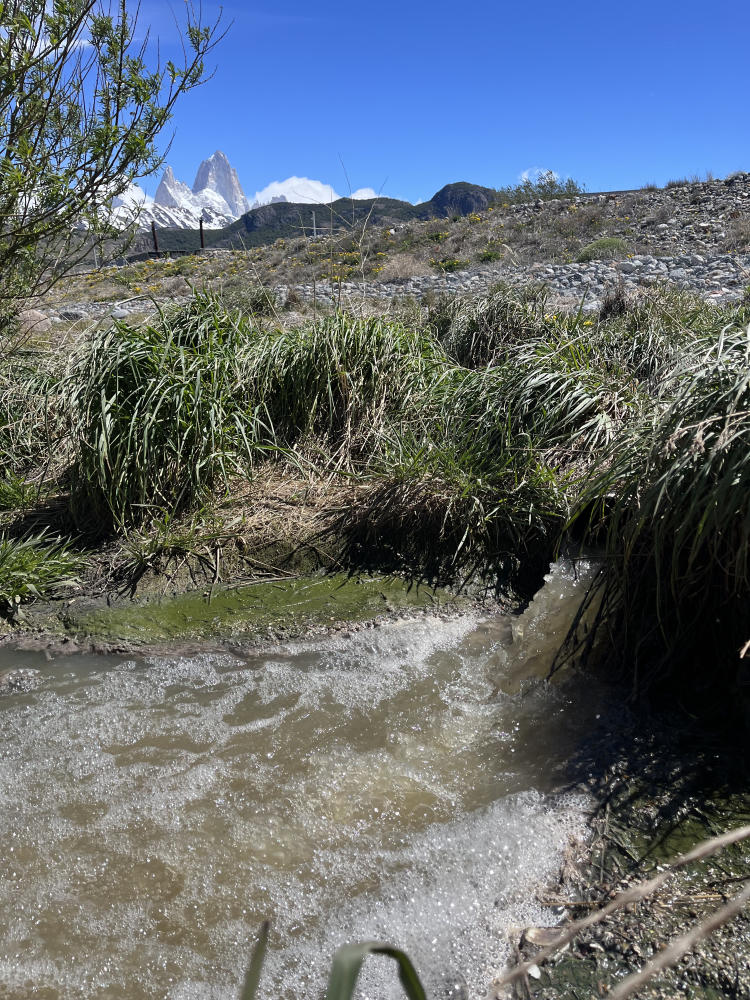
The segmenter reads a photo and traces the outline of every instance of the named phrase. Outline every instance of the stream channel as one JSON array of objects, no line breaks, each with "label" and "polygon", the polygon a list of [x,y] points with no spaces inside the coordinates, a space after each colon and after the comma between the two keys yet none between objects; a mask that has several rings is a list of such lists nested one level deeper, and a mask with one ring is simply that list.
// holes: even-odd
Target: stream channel
[{"label": "stream channel", "polygon": [[[259,924],[270,918],[273,935],[260,989],[262,998],[321,996],[334,949],[343,942],[379,938],[407,949],[433,997],[483,997],[508,956],[507,928],[556,922],[553,914],[536,900],[536,891],[557,875],[567,845],[586,834],[587,797],[568,790],[568,762],[601,716],[601,694],[591,680],[572,677],[557,684],[528,678],[544,674],[581,598],[590,568],[559,563],[521,617],[418,614],[336,636],[309,637],[243,652],[175,650],[145,657],[74,655],[45,658],[40,652],[0,650],[0,666],[39,669],[36,688],[0,697],[0,997],[7,998],[225,1000],[237,997]],[[400,988],[390,961],[370,958],[358,983],[360,997],[398,996]]]}]

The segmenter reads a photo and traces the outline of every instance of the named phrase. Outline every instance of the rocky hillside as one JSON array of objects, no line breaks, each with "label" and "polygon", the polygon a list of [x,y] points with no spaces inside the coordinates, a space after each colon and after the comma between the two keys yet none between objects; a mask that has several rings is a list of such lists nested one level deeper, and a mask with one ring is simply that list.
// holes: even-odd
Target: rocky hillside
[{"label": "rocky hillside", "polygon": [[[265,236],[285,219],[291,228],[295,211],[311,206],[269,205],[246,214],[230,229],[250,236],[246,250],[219,248],[169,261],[142,260],[91,278],[71,279],[40,304],[41,318],[67,322],[140,312],[150,297],[165,303],[187,295],[191,286],[209,285],[220,288],[230,304],[255,309],[269,292],[278,303],[359,304],[368,300],[377,310],[395,299],[415,298],[442,292],[479,293],[499,282],[516,285],[545,283],[553,300],[594,312],[613,289],[642,289],[665,283],[722,304],[745,296],[750,285],[750,173],[739,173],[725,179],[671,184],[665,188],[595,194],[519,204],[492,203],[487,190],[468,185],[450,185],[421,207],[385,200],[341,204],[340,229],[332,235],[294,235],[252,247],[252,236]],[[466,199],[488,197],[486,206],[463,216],[456,209],[469,207]]]},{"label": "rocky hillside", "polygon": [[[596,310],[607,292],[620,285],[626,290],[666,283],[721,303],[742,297],[750,287],[750,173],[738,173],[722,180],[674,183],[665,188],[579,196],[571,200],[554,200],[516,205],[496,205],[443,229],[400,227],[386,234],[383,249],[375,249],[375,280],[366,282],[368,295],[383,300],[400,294],[419,298],[429,291],[472,293],[485,291],[500,280],[509,284],[544,283],[553,294]],[[363,281],[351,271],[343,281],[335,282],[334,295],[362,296]],[[293,287],[306,299],[321,292],[312,282],[295,282]]]}]

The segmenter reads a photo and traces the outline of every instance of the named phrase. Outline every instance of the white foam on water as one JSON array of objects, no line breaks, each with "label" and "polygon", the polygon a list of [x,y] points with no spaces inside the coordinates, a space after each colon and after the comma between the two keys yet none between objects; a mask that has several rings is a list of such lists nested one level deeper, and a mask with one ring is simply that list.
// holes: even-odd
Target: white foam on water
[{"label": "white foam on water", "polygon": [[[196,655],[94,663],[82,658],[42,666],[45,682],[38,690],[0,702],[0,992],[20,999],[46,987],[48,997],[208,1000],[236,995],[260,920],[271,918],[275,936],[264,980],[264,995],[289,996],[322,991],[332,949],[346,940],[383,936],[409,950],[436,992],[459,971],[474,994],[482,994],[505,954],[504,933],[509,923],[543,922],[547,916],[531,903],[534,886],[554,873],[569,837],[583,833],[582,801],[549,799],[535,789],[552,787],[552,776],[587,725],[585,711],[572,716],[566,695],[542,687],[529,697],[494,696],[496,675],[513,651],[486,626],[469,616],[448,621],[427,617],[331,639],[286,643],[261,656]],[[362,997],[382,996],[381,961],[363,974]]]}]

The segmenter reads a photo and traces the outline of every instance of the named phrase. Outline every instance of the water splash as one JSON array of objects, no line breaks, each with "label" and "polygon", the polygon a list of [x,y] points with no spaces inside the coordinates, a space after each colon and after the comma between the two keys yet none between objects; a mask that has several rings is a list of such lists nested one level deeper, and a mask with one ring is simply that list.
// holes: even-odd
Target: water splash
[{"label": "water splash", "polygon": [[[235,996],[260,920],[270,916],[275,933],[263,984],[264,995],[289,996],[322,991],[332,950],[346,940],[381,936],[407,948],[436,996],[461,975],[473,995],[482,995],[506,955],[505,928],[550,919],[533,901],[533,888],[554,874],[569,838],[583,835],[583,799],[550,795],[565,775],[565,763],[596,710],[594,694],[542,685],[526,696],[497,693],[498,680],[555,643],[550,612],[536,603],[527,615],[523,636],[505,620],[418,618],[333,639],[282,644],[259,655],[164,656],[143,661],[80,657],[46,663],[23,661],[41,670],[44,684],[0,702],[0,994],[55,997],[202,1000]],[[387,996],[393,970],[374,961],[362,978],[362,997]],[[555,607],[580,600],[579,583],[555,572]]]}]

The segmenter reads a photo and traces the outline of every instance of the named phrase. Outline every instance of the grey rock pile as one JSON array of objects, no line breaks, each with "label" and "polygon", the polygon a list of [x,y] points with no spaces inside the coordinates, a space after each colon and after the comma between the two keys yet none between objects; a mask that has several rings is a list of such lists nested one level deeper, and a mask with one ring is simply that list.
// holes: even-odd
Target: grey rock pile
[{"label": "grey rock pile", "polygon": [[[712,255],[686,254],[675,257],[640,255],[618,261],[594,261],[583,264],[535,264],[527,267],[491,266],[446,274],[415,277],[397,282],[343,282],[340,290],[342,302],[353,304],[362,298],[381,300],[409,297],[419,299],[427,294],[481,294],[500,283],[518,286],[531,283],[544,284],[553,296],[576,303],[585,298],[584,308],[597,309],[604,296],[622,284],[626,291],[666,284],[697,294],[719,305],[741,299],[750,282],[750,254],[718,254]],[[307,285],[296,287],[296,292],[307,301],[339,299],[339,285]],[[282,300],[289,292],[287,285],[276,289]]]}]

